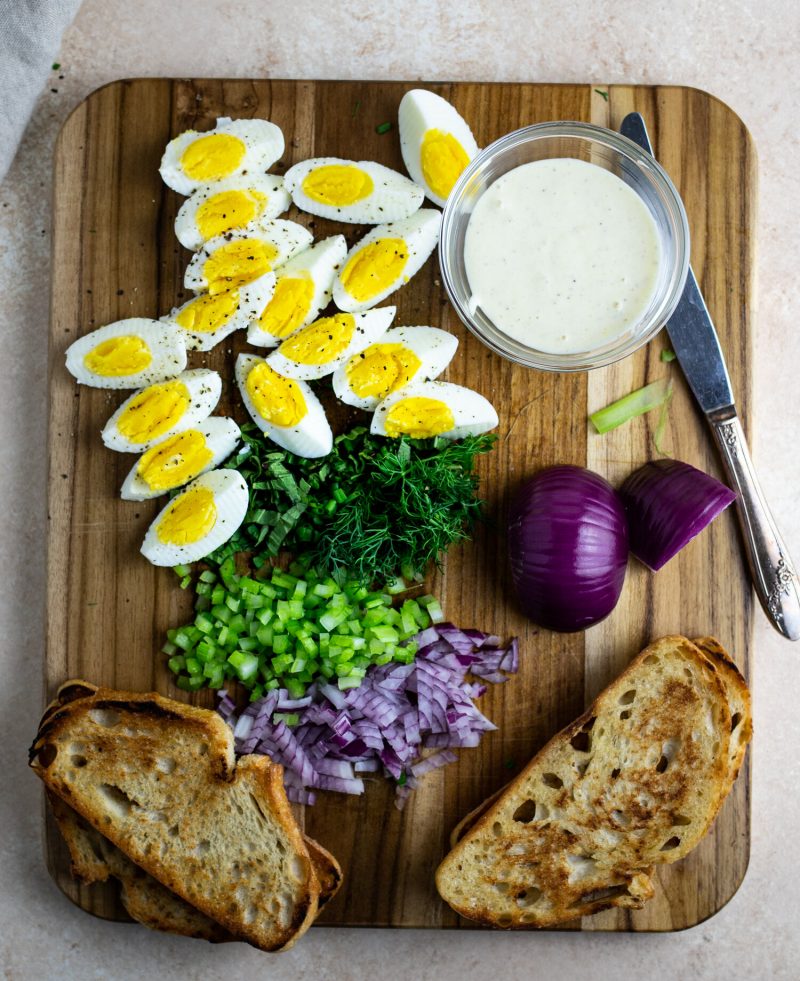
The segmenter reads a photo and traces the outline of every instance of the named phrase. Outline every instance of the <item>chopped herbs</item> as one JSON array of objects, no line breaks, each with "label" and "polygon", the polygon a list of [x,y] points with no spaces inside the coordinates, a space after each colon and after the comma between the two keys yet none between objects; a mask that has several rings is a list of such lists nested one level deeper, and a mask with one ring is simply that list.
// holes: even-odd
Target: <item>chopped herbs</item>
[{"label": "chopped herbs", "polygon": [[392,122],[385,122],[376,126],[376,133],[381,135],[389,132],[392,128]]},{"label": "chopped herbs", "polygon": [[418,645],[409,639],[438,620],[439,606],[433,596],[405,600],[395,608],[387,590],[372,591],[357,581],[321,576],[310,570],[306,561],[295,562],[288,571],[264,568],[253,576],[237,575],[232,557],[215,570],[202,571],[196,582],[195,619],[190,623],[168,631],[164,653],[181,689],[192,691],[205,687],[219,688],[226,679],[235,679],[251,691],[254,700],[273,689],[286,689],[293,698],[301,698],[310,684],[318,679],[345,689],[358,687],[370,666],[395,662],[411,664]]},{"label": "chopped herbs", "polygon": [[326,457],[308,460],[274,447],[252,423],[242,426],[243,449],[224,465],[239,470],[251,488],[247,518],[232,539],[206,559],[214,565],[239,552],[248,552],[256,569],[284,549],[308,556],[310,563],[326,575],[347,574],[366,584],[394,581],[400,575],[421,580],[430,561],[438,562],[443,552],[454,543],[468,538],[476,521],[481,517],[481,503],[476,496],[478,480],[473,468],[477,456],[490,450],[496,438],[487,434],[453,442],[443,439],[388,439],[371,435],[361,426],[335,438],[333,451]]},{"label": "chopped herbs", "polygon": [[674,351],[667,349],[661,352],[660,357],[661,362],[669,363],[676,360],[676,355]]},{"label": "chopped herbs", "polygon": [[589,417],[598,433],[602,434],[612,430],[634,418],[661,406],[671,398],[672,385],[668,379],[661,379],[637,390],[604,408],[593,413]]},{"label": "chopped herbs", "polygon": [[55,71],[59,70],[61,68],[61,64],[57,62],[52,63],[52,70]]},{"label": "chopped herbs", "polygon": [[607,103],[609,99],[609,94],[607,91],[595,88],[594,92],[603,98]]}]

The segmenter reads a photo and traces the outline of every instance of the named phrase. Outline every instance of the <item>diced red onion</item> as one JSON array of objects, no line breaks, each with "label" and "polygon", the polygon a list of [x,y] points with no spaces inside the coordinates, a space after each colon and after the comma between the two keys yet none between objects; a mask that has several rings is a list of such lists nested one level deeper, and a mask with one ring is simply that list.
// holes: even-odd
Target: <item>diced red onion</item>
[{"label": "diced red onion", "polygon": [[[389,664],[369,669],[361,687],[343,692],[331,684],[313,684],[303,698],[292,698],[286,690],[274,690],[238,713],[228,692],[220,690],[218,711],[234,731],[236,753],[265,753],[284,767],[287,795],[291,801],[313,805],[315,788],[360,795],[365,790],[360,774],[383,772],[397,780],[396,803],[401,810],[421,775],[456,761],[455,749],[477,747],[484,732],[497,728],[475,707],[474,700],[486,692],[486,683],[501,683],[518,670],[518,643],[515,639],[505,648],[497,637],[474,629],[463,630],[445,621],[416,635],[418,652],[413,664]],[[274,713],[296,712],[300,721],[291,727]]]}]

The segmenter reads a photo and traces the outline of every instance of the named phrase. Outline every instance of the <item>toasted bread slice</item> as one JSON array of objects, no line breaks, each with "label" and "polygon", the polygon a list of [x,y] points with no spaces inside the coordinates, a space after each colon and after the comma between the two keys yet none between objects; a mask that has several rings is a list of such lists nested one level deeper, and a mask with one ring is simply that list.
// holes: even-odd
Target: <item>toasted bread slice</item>
[{"label": "toasted bread slice", "polygon": [[[206,939],[212,942],[231,941],[237,939],[214,921],[168,889],[138,866],[87,822],[72,808],[51,791],[47,791],[47,797],[59,829],[69,848],[73,874],[87,884],[106,881],[111,875],[120,883],[120,898],[126,910],[133,919],[155,930]],[[332,899],[341,884],[341,870],[334,858],[313,839],[303,836],[320,885],[319,909]]]},{"label": "toasted bread slice", "polygon": [[649,874],[655,864],[678,860],[694,847],[709,827],[731,785],[731,713],[724,684],[704,653],[684,637],[667,637],[645,649],[575,722],[555,736],[482,814],[436,870],[438,892],[459,914],[496,927],[519,928],[551,925],[613,906],[639,908],[654,892]]},{"label": "toasted bread slice", "polygon": [[291,945],[316,916],[319,887],[305,843],[291,813],[282,784],[282,769],[265,758],[248,757],[235,764],[232,731],[216,713],[175,702],[153,693],[144,695],[98,689],[94,694],[76,699],[48,713],[31,750],[31,765],[46,785],[145,871],[237,937],[265,950],[283,949]]},{"label": "toasted bread slice", "polygon": [[[751,695],[744,679],[733,661],[718,641],[710,636],[692,640],[694,644],[708,657],[717,669],[725,690],[732,719],[731,723],[732,729],[730,748],[730,767],[728,776],[731,784],[736,779],[745,755],[747,746],[752,736],[752,720]],[[470,812],[453,828],[449,840],[451,848],[455,846],[505,790],[505,786],[496,791]]]}]

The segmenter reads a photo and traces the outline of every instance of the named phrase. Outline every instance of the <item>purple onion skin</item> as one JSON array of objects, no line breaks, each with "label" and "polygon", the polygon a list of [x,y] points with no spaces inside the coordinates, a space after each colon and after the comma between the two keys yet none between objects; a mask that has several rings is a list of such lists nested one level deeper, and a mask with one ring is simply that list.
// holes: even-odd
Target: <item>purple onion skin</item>
[{"label": "purple onion skin", "polygon": [[624,584],[628,555],[628,530],[623,505],[618,495],[606,480],[592,471],[572,465],[559,465],[542,470],[521,488],[512,505],[508,530],[509,551],[512,575],[522,609],[529,618],[541,626],[558,632],[572,632],[584,629],[604,619],[616,606]]},{"label": "purple onion skin", "polygon": [[659,570],[735,500],[736,494],[728,487],[707,474],[686,463],[669,459],[650,461],[628,477],[620,489],[629,524],[631,552],[654,572]]}]

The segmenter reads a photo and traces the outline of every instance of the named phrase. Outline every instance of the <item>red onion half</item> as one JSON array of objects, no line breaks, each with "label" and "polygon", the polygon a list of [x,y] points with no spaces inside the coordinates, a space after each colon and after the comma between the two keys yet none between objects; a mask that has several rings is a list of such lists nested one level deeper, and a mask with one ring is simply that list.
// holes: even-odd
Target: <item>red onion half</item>
[{"label": "red onion half", "polygon": [[570,465],[560,465],[541,470],[520,490],[511,508],[508,533],[512,576],[523,611],[536,623],[551,630],[569,632],[584,629],[605,618],[617,604],[624,583],[628,554],[628,528],[621,500],[608,482],[593,471]]},{"label": "red onion half", "polygon": [[652,570],[656,572],[735,500],[736,494],[729,488],[712,477],[686,463],[669,459],[662,459],[649,462],[629,476],[619,490],[628,518],[630,534],[630,547],[633,554]]}]

